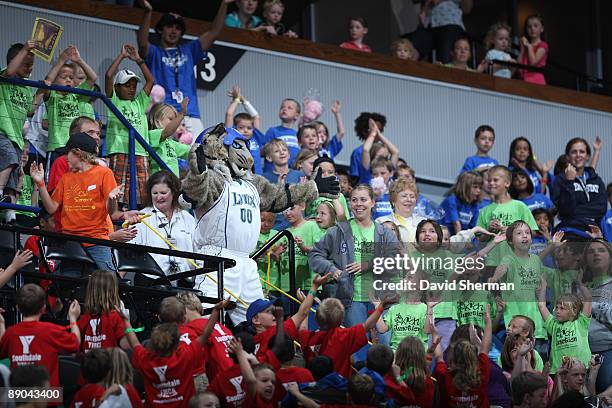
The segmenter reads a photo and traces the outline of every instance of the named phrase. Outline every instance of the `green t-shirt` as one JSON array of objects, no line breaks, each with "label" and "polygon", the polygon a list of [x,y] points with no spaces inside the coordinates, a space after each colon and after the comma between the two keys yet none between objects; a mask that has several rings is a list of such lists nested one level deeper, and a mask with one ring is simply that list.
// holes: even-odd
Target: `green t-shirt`
[{"label": "green t-shirt", "polygon": [[512,254],[503,258],[500,265],[508,265],[508,270],[503,279],[507,283],[514,283],[514,290],[502,291],[502,297],[506,305],[504,311],[504,320],[507,326],[514,315],[524,315],[529,317],[535,322],[535,338],[547,338],[546,333],[543,327],[543,321],[537,305],[536,290],[540,284],[540,277],[544,272],[544,268],[538,256],[531,254],[526,258],[522,258]]},{"label": "green t-shirt", "polygon": [[[471,301],[469,298],[465,300],[459,300],[456,305],[457,313],[457,326],[472,323],[483,328],[485,327],[485,317],[486,305],[490,305],[491,309],[490,314],[492,320],[497,312],[495,301],[491,300],[486,301],[484,300]],[[482,299],[482,296],[475,296],[476,299]]]},{"label": "green t-shirt", "polygon": [[79,102],[79,108],[80,116],[86,116],[91,118],[95,118],[95,112],[92,104],[90,101],[91,98],[88,98],[88,100]]},{"label": "green t-shirt", "polygon": [[387,325],[391,334],[390,347],[396,350],[400,343],[405,337],[412,336],[416,337],[422,340],[425,348],[428,344],[428,335],[424,333],[427,315],[427,306],[425,303],[413,304],[400,303],[392,306],[384,316],[384,321]]},{"label": "green t-shirt", "polygon": [[[149,130],[149,140],[151,145],[155,151],[168,166],[177,177],[179,176],[179,170],[178,159],[181,158],[186,159],[192,146],[178,142],[171,138],[168,138],[161,142],[160,139],[163,129],[155,129],[153,130]],[[161,169],[157,162],[151,159],[150,164],[151,170],[151,174],[153,174]]]},{"label": "green t-shirt", "polygon": [[[270,269],[270,282],[274,285],[286,291],[289,291],[289,279],[288,275],[285,276],[281,276],[280,270],[280,261],[275,261],[264,254],[257,261],[259,276],[267,281],[268,279],[268,265]],[[271,229],[267,234],[260,233],[258,240],[256,249],[260,248],[279,232],[277,230]],[[262,287],[270,291],[276,291],[276,290],[262,282]]]},{"label": "green t-shirt", "polygon": [[[537,231],[538,228],[534,218],[529,209],[523,202],[516,200],[512,200],[503,204],[491,203],[480,210],[477,222],[477,226],[487,229],[492,219],[498,219],[503,226],[509,226],[516,221],[521,220],[526,222],[533,231]],[[503,242],[494,247],[489,253],[486,258],[486,266],[497,266],[503,258],[511,252],[507,242]]]},{"label": "green t-shirt", "polygon": [[[33,186],[32,181],[30,176],[24,174],[23,178],[23,182],[20,194],[16,201],[16,204],[26,206],[32,206],[32,201]],[[36,214],[31,212],[25,211],[19,211],[19,210],[15,212],[23,215],[35,218]]]},{"label": "green t-shirt", "polygon": [[318,226],[318,231],[315,232],[313,237],[315,243],[319,242],[323,237],[327,233],[328,229],[323,229],[319,227]]},{"label": "green t-shirt", "polygon": [[[59,148],[65,147],[69,138],[69,129],[73,120],[81,115],[80,104],[83,102],[89,102],[90,96],[79,95],[70,93],[63,95],[59,92],[55,91],[50,91],[49,98],[45,101],[49,126],[48,133],[48,151],[53,151]],[[76,88],[78,89],[89,90],[93,89],[85,81]],[[90,118],[94,119],[93,114]]]},{"label": "green t-shirt", "polygon": [[[453,272],[454,260],[460,256],[444,249],[439,248],[434,251],[429,253],[425,253],[415,250],[410,252],[413,259],[421,258],[419,269],[423,272],[422,279],[426,279],[429,283],[442,284],[448,281],[450,283],[449,279]],[[433,310],[435,319],[444,318],[457,319],[456,303],[453,301],[456,294],[446,291],[432,290],[433,295],[439,295],[443,301],[436,305]]]},{"label": "green t-shirt", "polygon": [[[363,230],[353,218],[349,222],[354,240],[355,246],[355,263],[369,262],[373,256],[374,241],[375,225],[374,223],[369,227]],[[354,275],[354,288],[353,301],[360,301],[365,302],[369,301],[369,292],[373,287],[373,278],[371,270],[362,270],[361,272]]]},{"label": "green t-shirt", "polygon": [[[316,212],[317,208],[322,202],[327,201],[332,202],[333,200],[323,197],[319,197],[314,200],[309,204],[305,210],[305,218],[312,218],[316,217]],[[350,214],[345,196],[341,193],[339,193],[338,196],[339,201],[345,212],[345,217],[348,218]]]},{"label": "green t-shirt", "polygon": [[[146,110],[151,98],[142,90],[134,100],[121,100],[114,91],[111,101],[144,139],[149,144],[148,128]],[[108,120],[106,136],[106,149],[108,155],[117,153],[128,154],[129,140],[129,133],[127,129],[112,112],[108,109]],[[148,156],[148,154],[142,146],[136,140],[135,147],[135,154],[139,156]]]},{"label": "green t-shirt", "polygon": [[[27,117],[28,113],[32,110],[33,96],[32,88],[1,82],[0,85],[0,133],[4,134],[22,150],[25,142],[22,133],[23,126]],[[5,70],[1,70],[0,75],[4,76]]]},{"label": "green t-shirt", "polygon": [[[295,259],[296,281],[297,287],[305,291],[309,290],[312,285],[312,273],[310,269],[308,261],[309,253],[302,251],[296,243],[295,248]],[[294,237],[300,237],[304,243],[305,246],[312,247],[316,241],[315,238],[319,232],[319,228],[315,221],[306,221],[298,227],[291,227],[287,229],[292,233]],[[288,257],[284,258],[288,261]]]},{"label": "green t-shirt", "polygon": [[554,268],[544,267],[544,270],[547,282],[547,286],[551,288],[552,292],[552,304],[555,305],[558,297],[564,294],[572,293],[572,284],[577,281],[577,277],[580,271],[576,270],[564,270],[564,271]]},{"label": "green t-shirt", "polygon": [[544,325],[551,338],[551,348],[550,352],[551,370],[551,374],[557,373],[558,368],[562,366],[563,356],[567,356],[576,358],[583,362],[585,367],[589,367],[591,356],[588,339],[588,331],[591,319],[580,312],[578,318],[575,320],[562,323],[557,320],[550,314]]}]

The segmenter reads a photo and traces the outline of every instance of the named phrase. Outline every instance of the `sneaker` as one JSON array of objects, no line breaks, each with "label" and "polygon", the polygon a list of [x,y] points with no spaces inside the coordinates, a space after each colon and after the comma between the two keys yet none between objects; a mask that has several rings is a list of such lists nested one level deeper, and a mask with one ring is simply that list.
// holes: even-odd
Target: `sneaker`
[{"label": "sneaker", "polygon": [[12,201],[11,196],[0,194],[0,203],[12,203]]}]

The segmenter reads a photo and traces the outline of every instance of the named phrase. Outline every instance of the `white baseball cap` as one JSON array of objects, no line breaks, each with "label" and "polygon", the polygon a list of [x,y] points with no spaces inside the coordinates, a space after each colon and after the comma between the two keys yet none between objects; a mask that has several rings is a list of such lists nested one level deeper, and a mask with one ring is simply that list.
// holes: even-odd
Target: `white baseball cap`
[{"label": "white baseball cap", "polygon": [[122,85],[126,83],[127,83],[130,79],[135,78],[139,83],[141,80],[133,71],[126,69],[120,71],[115,75],[114,82],[115,85]]}]

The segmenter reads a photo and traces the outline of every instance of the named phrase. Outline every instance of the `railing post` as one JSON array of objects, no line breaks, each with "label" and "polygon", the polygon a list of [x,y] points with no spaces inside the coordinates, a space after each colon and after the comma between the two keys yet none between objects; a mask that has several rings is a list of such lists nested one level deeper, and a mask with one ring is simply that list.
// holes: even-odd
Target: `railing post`
[{"label": "railing post", "polygon": [[[218,291],[218,295],[219,301],[223,301],[225,299],[224,294],[224,280],[223,278],[224,274],[225,266],[224,262],[220,262],[218,265],[217,281]],[[222,311],[220,314],[220,323],[223,325],[225,322],[225,313]],[[238,299],[236,299],[237,304],[238,303]]]},{"label": "railing post", "polygon": [[136,169],[135,146],[135,137],[133,128],[129,128],[129,172],[130,176],[129,189],[129,207],[131,211],[137,209],[137,188]]},{"label": "railing post", "polygon": [[[297,296],[296,280],[295,259],[295,243],[294,239],[288,239],[288,254],[290,270],[289,276],[290,282],[290,291],[289,291],[292,296]],[[297,311],[295,302],[290,302],[291,307],[290,308],[290,315],[294,315]]]}]

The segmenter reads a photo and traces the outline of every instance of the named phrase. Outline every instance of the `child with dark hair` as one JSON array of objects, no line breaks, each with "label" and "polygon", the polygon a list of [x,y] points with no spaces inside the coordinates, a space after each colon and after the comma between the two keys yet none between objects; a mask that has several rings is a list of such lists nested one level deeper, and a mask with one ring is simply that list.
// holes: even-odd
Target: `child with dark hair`
[{"label": "child with dark hair", "polygon": [[[533,241],[531,249],[532,253],[539,255],[541,253],[545,250],[552,238],[552,230],[554,219],[552,212],[548,209],[544,208],[537,208],[532,210],[532,214],[538,226],[538,230],[534,232]],[[543,260],[547,266],[548,262]]]},{"label": "child with dark hair", "polygon": [[514,406],[518,408],[546,408],[548,403],[547,392],[547,379],[542,375],[529,372],[524,372],[512,379],[511,388],[512,386],[512,398]]},{"label": "child with dark hair", "polygon": [[380,395],[387,401],[393,401],[398,406],[412,405],[416,403],[415,397],[409,387],[394,374],[393,366],[394,362],[394,352],[390,347],[382,344],[374,344],[368,351],[366,361],[366,368],[362,369],[359,373],[369,375],[377,383],[376,377],[381,377],[385,388],[384,395]]},{"label": "child with dark hair", "polygon": [[508,166],[509,170],[521,169],[528,175],[532,182],[533,186],[533,194],[545,193],[548,182],[548,171],[552,166],[552,161],[548,161],[545,165],[540,164],[536,159],[531,143],[527,138],[521,136],[513,140],[510,146]]},{"label": "child with dark hair", "polygon": [[135,369],[139,370],[144,379],[147,406],[152,407],[183,407],[195,393],[194,382],[192,378],[193,371],[204,363],[205,355],[204,348],[210,335],[219,319],[220,312],[228,306],[228,301],[223,301],[216,304],[204,332],[195,341],[187,343],[180,341],[179,327],[177,323],[161,323],[153,329],[149,346],[145,348],[141,345],[132,328],[128,317],[124,316],[127,340],[133,350],[132,363]]},{"label": "child with dark hair", "polygon": [[520,168],[512,168],[512,183],[509,192],[510,195],[513,199],[521,201],[526,204],[530,211],[541,208],[552,210],[553,204],[551,200],[546,196],[538,192],[534,187],[533,180],[525,170]]},{"label": "child with dark hair", "polygon": [[369,46],[364,43],[364,39],[368,32],[368,25],[366,21],[363,17],[357,16],[359,17],[351,17],[349,20],[349,33],[350,41],[344,42],[339,46],[343,48],[365,52],[371,53],[372,51]]},{"label": "child with dark hair", "polygon": [[[286,390],[289,384],[293,383],[298,385],[307,384],[314,382],[314,378],[312,374],[308,369],[300,367],[295,364],[295,349],[294,340],[288,336],[284,336],[284,340],[281,347],[278,348],[276,356],[281,368],[276,371],[276,380],[277,380],[274,400],[283,401],[287,394]],[[273,348],[277,338],[271,338],[268,345],[269,349]]]},{"label": "child with dark hair", "polygon": [[473,170],[481,171],[497,165],[500,163],[493,158],[489,157],[489,153],[494,144],[495,138],[495,131],[490,125],[481,125],[475,130],[474,142],[477,148],[477,151],[476,155],[466,158],[462,168],[461,168],[460,173]]},{"label": "child with dark hair", "polygon": [[81,337],[77,322],[80,312],[80,305],[75,299],[70,305],[68,315],[70,322],[70,332],[61,326],[46,322],[39,321],[46,310],[46,294],[40,286],[30,283],[21,287],[17,292],[16,301],[18,309],[23,316],[22,321],[6,329],[3,318],[0,314],[0,359],[10,357],[10,364],[12,369],[22,365],[33,364],[43,366],[48,370],[50,377],[50,385],[54,387],[60,387],[58,357],[59,353],[78,353]]},{"label": "child with dark hair", "polygon": [[95,407],[99,403],[105,391],[104,381],[111,366],[110,358],[107,351],[103,349],[93,349],[83,355],[81,362],[81,372],[83,377],[87,383],[80,388],[74,396],[70,407],[80,407],[84,408]]},{"label": "child with dark hair", "polygon": [[[379,131],[383,133],[387,122],[386,116],[378,113],[362,112],[355,120],[355,125],[354,129],[357,137],[362,143],[365,142],[369,135],[370,129],[370,119],[374,121]],[[363,144],[352,151],[350,163],[350,176],[356,179],[356,184],[368,184],[371,176],[367,168],[362,165],[363,149]]]}]

